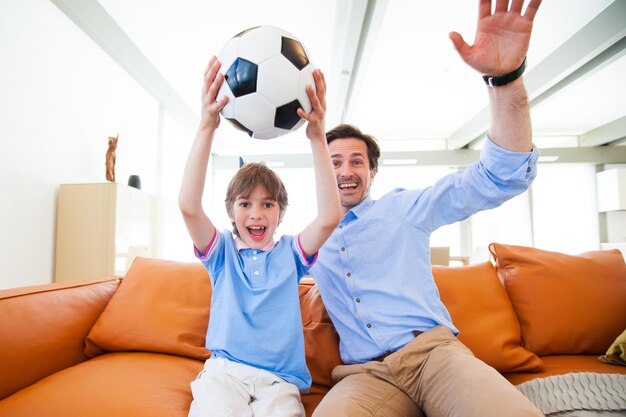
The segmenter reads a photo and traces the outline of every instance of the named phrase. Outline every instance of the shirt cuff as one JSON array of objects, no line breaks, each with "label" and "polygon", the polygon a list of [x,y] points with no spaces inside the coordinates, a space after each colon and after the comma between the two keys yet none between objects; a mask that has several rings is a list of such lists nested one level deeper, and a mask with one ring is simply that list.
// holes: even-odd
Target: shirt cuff
[{"label": "shirt cuff", "polygon": [[198,259],[202,261],[206,261],[214,250],[214,249],[217,245],[218,237],[217,228],[215,228],[213,236],[204,254],[194,245],[194,251],[195,255]]},{"label": "shirt cuff", "polygon": [[316,261],[318,256],[318,252],[317,252],[308,258],[307,258],[301,245],[300,238],[300,234],[298,234],[296,238],[296,248],[305,266],[309,267],[313,265]]},{"label": "shirt cuff", "polygon": [[517,152],[508,150],[501,147],[494,143],[488,135],[486,135],[481,153],[480,159],[484,167],[498,177],[504,180],[523,181],[533,180],[536,175],[536,169],[539,153],[537,147],[533,144],[533,149],[529,152]]}]

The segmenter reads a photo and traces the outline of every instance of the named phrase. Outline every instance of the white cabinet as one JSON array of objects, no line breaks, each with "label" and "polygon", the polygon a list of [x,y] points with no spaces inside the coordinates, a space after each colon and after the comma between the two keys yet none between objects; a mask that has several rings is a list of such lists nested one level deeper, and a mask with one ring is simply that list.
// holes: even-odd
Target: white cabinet
[{"label": "white cabinet", "polygon": [[122,184],[111,183],[99,184],[68,184],[60,185],[58,196],[56,243],[55,281],[62,281],[83,278],[125,275],[126,271],[136,256],[141,256],[162,258],[167,256],[164,249],[165,233],[172,224],[172,217],[177,229],[185,226],[176,222],[180,217],[174,204],[142,191]]},{"label": "white cabinet", "polygon": [[604,222],[605,231],[602,235],[606,242],[600,244],[602,249],[620,249],[626,260],[626,168],[619,167],[606,170],[597,173],[598,211],[602,213],[601,221]]},{"label": "white cabinet", "polygon": [[602,212],[622,210],[626,210],[626,168],[615,168],[597,173],[598,210]]}]

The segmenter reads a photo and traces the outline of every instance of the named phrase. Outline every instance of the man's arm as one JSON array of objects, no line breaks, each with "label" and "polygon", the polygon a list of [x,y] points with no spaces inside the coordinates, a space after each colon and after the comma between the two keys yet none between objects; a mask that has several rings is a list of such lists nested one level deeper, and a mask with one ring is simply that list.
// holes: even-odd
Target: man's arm
[{"label": "man's arm", "polygon": [[300,244],[306,257],[315,255],[330,235],[341,219],[341,213],[338,189],[336,180],[325,135],[325,119],[326,105],[325,96],[326,88],[324,76],[320,70],[315,70],[313,74],[316,86],[316,92],[311,86],[307,86],[307,92],[311,101],[312,107],[311,113],[307,114],[302,109],[298,109],[298,115],[308,121],[306,132],[311,144],[316,182],[317,216],[300,234]]},{"label": "man's arm", "polygon": [[[479,12],[476,36],[473,45],[469,46],[458,32],[450,32],[450,38],[461,57],[468,65],[484,75],[497,76],[513,72],[522,64],[528,49],[534,18],[542,0],[531,0],[522,16],[523,0],[511,0],[509,9],[509,0],[495,0],[495,10],[492,14],[492,0],[479,0]],[[488,135],[494,143],[507,150],[525,152],[532,150],[532,133],[528,100],[523,81],[521,77],[505,85],[496,87],[488,87],[491,112],[491,124]]]},{"label": "man's arm", "polygon": [[220,111],[228,100],[225,96],[220,102],[216,102],[216,97],[223,80],[223,75],[218,72],[220,64],[215,55],[210,61],[205,71],[202,94],[201,120],[185,166],[179,197],[179,206],[189,233],[196,248],[204,254],[215,232],[214,226],[202,208],[202,197],[205,185],[205,181],[209,158],[214,134],[220,122]]}]

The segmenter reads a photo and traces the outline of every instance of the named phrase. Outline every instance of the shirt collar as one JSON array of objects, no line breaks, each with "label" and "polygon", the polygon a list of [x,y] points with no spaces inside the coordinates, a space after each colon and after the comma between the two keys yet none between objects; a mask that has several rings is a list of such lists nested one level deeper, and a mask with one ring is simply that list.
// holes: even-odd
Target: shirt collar
[{"label": "shirt collar", "polygon": [[372,206],[374,202],[369,193],[368,196],[360,203],[356,206],[349,210],[344,216],[341,223],[349,222],[363,216],[364,213]]},{"label": "shirt collar", "polygon": [[[239,252],[240,251],[244,249],[250,249],[252,248],[248,245],[242,240],[241,240],[239,236],[236,236],[235,239],[236,248]],[[272,241],[268,243],[265,247],[261,248],[257,250],[267,251],[271,250],[275,245],[276,243],[273,239]]]}]

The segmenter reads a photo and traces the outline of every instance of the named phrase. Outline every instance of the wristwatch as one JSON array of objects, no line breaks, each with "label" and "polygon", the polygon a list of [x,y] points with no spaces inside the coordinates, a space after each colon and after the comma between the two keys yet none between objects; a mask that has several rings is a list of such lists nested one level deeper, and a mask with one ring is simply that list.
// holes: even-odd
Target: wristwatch
[{"label": "wristwatch", "polygon": [[524,57],[522,64],[515,70],[509,73],[503,75],[497,76],[484,75],[483,78],[486,84],[490,87],[496,87],[505,85],[515,80],[520,77],[523,73],[526,67],[526,57]]}]

